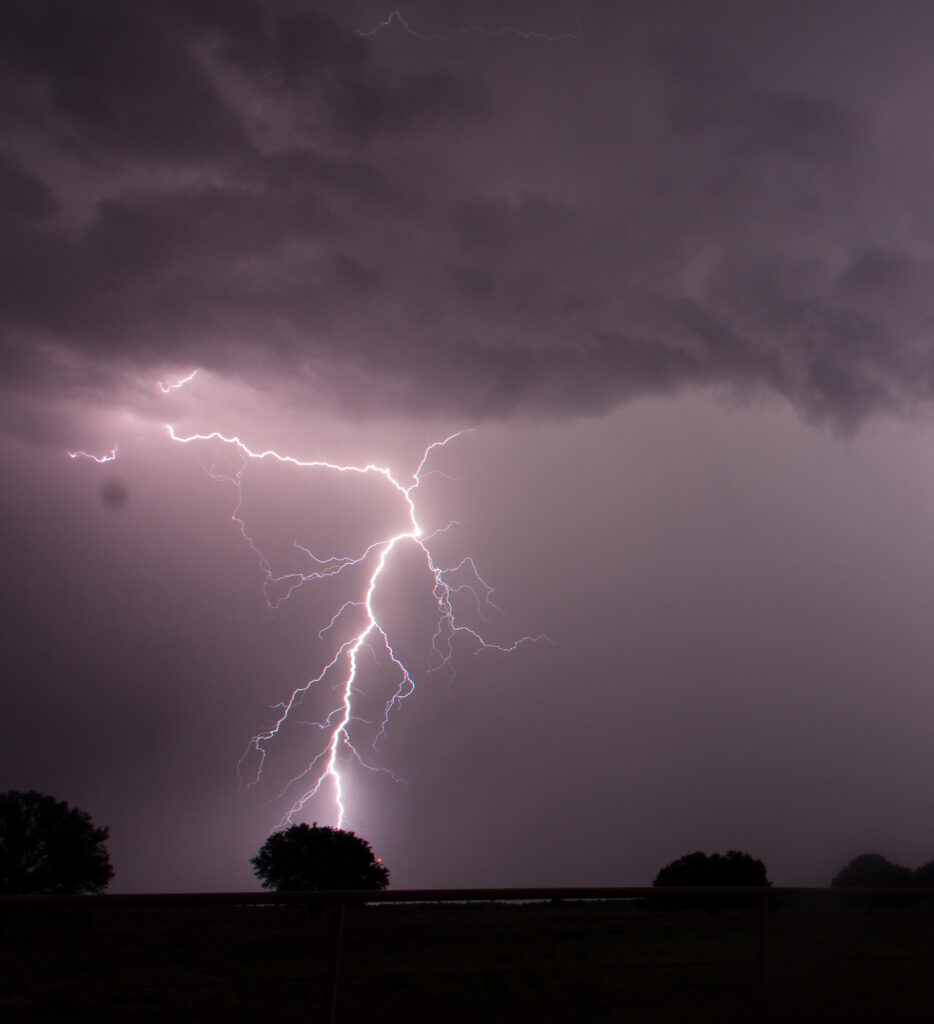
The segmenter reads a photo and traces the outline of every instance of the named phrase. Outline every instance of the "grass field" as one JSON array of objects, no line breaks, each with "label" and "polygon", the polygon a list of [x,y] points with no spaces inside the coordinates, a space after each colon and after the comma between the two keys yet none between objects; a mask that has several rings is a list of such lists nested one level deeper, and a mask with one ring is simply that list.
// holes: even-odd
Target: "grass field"
[{"label": "grass field", "polygon": [[[351,908],[345,919],[336,1020],[341,1021],[744,1021],[756,1021],[756,920],[751,911],[654,910],[628,903],[385,905]],[[230,1022],[327,1021],[325,992],[330,916],[294,906],[41,905],[5,909],[0,924],[0,1020]],[[766,1019],[771,1021],[926,1022],[934,1021],[934,911],[911,906],[900,908],[783,909],[769,914]]]}]

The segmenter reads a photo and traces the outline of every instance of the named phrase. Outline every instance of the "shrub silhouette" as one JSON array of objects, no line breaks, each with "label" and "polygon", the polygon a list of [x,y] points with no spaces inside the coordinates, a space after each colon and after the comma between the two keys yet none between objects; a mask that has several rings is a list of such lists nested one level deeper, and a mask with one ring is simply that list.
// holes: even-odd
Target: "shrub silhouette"
[{"label": "shrub silhouette", "polygon": [[709,856],[699,851],[684,856],[662,868],[658,873],[653,883],[654,887],[675,886],[769,886],[765,863],[744,852],[730,850],[724,856],[716,853]]},{"label": "shrub silhouette", "polygon": [[254,872],[261,881],[264,888],[279,891],[382,890],[388,886],[389,870],[374,855],[369,843],[352,832],[329,827],[319,827],[315,825],[297,824],[269,836],[256,856],[251,859]]},{"label": "shrub silhouette", "polygon": [[34,791],[24,792],[10,790],[0,794],[0,894],[67,894],[98,893],[105,889],[114,873],[105,844],[109,829],[95,827],[90,817],[84,812],[52,797]]},{"label": "shrub silhouette", "polygon": [[916,869],[915,874],[915,883],[918,887],[927,888],[934,888],[934,860]]},{"label": "shrub silhouette", "polygon": [[863,854],[852,859],[831,881],[831,887],[860,888],[907,888],[916,885],[916,873],[905,867],[895,864],[878,854]]},{"label": "shrub silhouette", "polygon": [[662,868],[658,873],[652,885],[661,891],[651,897],[650,904],[660,909],[673,909],[702,908],[712,915],[725,908],[738,909],[749,905],[749,898],[725,897],[719,894],[685,896],[662,893],[667,887],[769,886],[765,864],[743,852],[732,850],[723,855],[716,853],[709,856],[701,851],[686,855]]}]

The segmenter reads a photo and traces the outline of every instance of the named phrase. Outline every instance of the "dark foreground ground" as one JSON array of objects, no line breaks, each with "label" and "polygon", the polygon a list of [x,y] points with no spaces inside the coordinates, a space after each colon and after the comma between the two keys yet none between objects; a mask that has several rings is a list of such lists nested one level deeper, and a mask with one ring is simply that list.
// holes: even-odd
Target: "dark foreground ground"
[{"label": "dark foreground ground", "polygon": [[[655,910],[623,903],[367,906],[346,913],[336,1021],[426,1021],[608,1021],[756,1021],[756,918],[751,911]],[[325,989],[330,917],[293,906],[41,906],[0,910],[0,1021],[83,1021],[262,1022],[327,1020]],[[861,908],[809,909],[789,907],[768,914],[767,1021],[934,1022],[934,911],[920,906],[865,911]]]}]

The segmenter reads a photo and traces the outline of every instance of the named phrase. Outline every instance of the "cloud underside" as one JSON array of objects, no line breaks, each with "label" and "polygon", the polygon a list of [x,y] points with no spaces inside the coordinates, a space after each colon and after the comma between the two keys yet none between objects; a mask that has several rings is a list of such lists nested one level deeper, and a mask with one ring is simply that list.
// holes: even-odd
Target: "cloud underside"
[{"label": "cloud underside", "polygon": [[522,413],[551,416],[602,411],[631,397],[708,383],[782,393],[808,414],[850,424],[877,409],[901,409],[930,397],[932,373],[928,157],[893,82],[888,97],[828,51],[826,76],[800,74],[780,52],[763,71],[759,35],[743,36],[742,5],[715,4],[710,11],[735,14],[730,36],[715,24],[633,23],[594,4],[578,37],[557,42],[473,33],[419,41],[393,25],[368,38],[333,17],[335,6],[229,3],[40,3],[5,6],[0,33],[5,104],[0,162],[0,362],[8,390],[51,397],[96,387],[104,398],[125,374],[201,365],[221,375],[324,392],[346,414],[454,414],[473,421]]}]

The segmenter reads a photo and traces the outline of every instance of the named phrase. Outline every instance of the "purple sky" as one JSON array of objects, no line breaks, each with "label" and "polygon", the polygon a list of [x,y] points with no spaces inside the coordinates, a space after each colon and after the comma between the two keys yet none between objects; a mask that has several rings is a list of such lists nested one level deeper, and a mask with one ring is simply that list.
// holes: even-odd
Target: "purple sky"
[{"label": "purple sky", "polygon": [[[818,0],[815,4],[423,0],[394,7],[369,1],[35,2],[4,4],[0,24],[0,436],[4,681],[0,695],[0,788],[38,789],[77,804],[110,829],[115,891],[251,888],[249,860],[295,798],[281,789],[327,742],[319,721],[338,699],[329,676],[269,749],[262,781],[239,792],[236,762],[286,699],[333,658],[344,635],[317,634],[346,599],[360,596],[361,574],[305,584],[276,609],[266,606],[261,565],[235,523],[237,453],[219,442],[173,444],[164,424],[187,434],[219,432],[305,460],[385,465],[407,486],[427,444],[473,427],[432,456],[415,499],[425,532],[458,522],[429,547],[440,566],[472,556],[501,609],[480,623],[465,591],[456,596],[458,618],[498,645],[543,632],[551,638],[502,655],[458,634],[449,670],[428,672],[433,630],[430,577],[413,544],[399,551],[373,599],[417,685],[374,752],[371,725],[356,723],[377,775],[345,762],[347,825],[366,836],[391,868],[394,886],[649,883],[660,866],[688,851],[742,848],[765,860],[776,884],[824,884],[852,855],[877,851],[912,867],[934,858],[931,666],[934,662],[932,265],[931,4]],[[295,541],[321,555],[354,552],[408,527],[404,503],[386,480],[264,462],[244,468],[241,517],[277,574],[309,567]],[[371,721],[399,682],[377,647],[360,670],[358,710]],[[336,821],[330,781],[296,820]],[[70,449],[102,455],[118,445],[114,462],[67,458]],[[196,379],[166,395],[159,387],[199,369]]]}]

